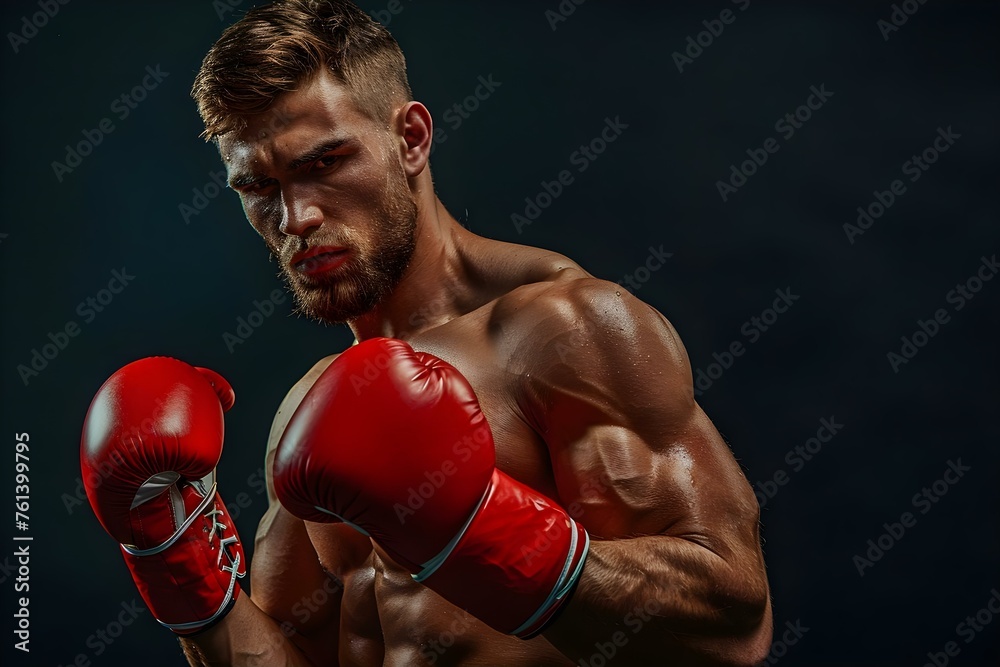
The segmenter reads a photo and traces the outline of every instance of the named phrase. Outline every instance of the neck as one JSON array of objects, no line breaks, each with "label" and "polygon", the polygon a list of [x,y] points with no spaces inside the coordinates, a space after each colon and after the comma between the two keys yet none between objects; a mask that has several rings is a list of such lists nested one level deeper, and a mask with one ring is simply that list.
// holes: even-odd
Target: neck
[{"label": "neck", "polygon": [[388,337],[406,339],[422,331],[444,323],[462,314],[464,304],[469,304],[471,293],[467,246],[471,235],[447,211],[435,195],[432,204],[418,213],[414,254],[402,278],[392,293],[372,310],[348,323],[358,342],[373,337]]}]

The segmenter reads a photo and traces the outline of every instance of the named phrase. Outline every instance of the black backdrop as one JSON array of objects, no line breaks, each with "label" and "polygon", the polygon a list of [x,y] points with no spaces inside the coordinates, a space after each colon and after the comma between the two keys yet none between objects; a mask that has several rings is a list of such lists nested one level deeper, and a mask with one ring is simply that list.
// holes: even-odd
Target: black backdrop
[{"label": "black backdrop", "polygon": [[[981,281],[1000,249],[996,196],[998,90],[997,3],[706,3],[447,3],[428,0],[364,1],[389,26],[406,52],[415,95],[429,106],[445,133],[432,158],[441,200],[476,233],[564,252],[599,277],[637,280],[637,293],[674,322],[702,379],[700,401],[728,440],[759,494],[777,632],[798,625],[772,653],[772,662],[808,665],[920,665],[934,659],[964,666],[997,664],[1000,621],[986,606],[1000,585],[997,519],[997,335],[1000,280]],[[178,644],[144,612],[108,643],[137,594],[115,546],[77,493],[79,432],[91,395],[116,368],[143,355],[170,355],[223,372],[238,391],[219,472],[224,497],[239,510],[236,524],[248,544],[267,502],[258,479],[270,420],[285,391],[315,360],[350,344],[350,333],[292,316],[286,299],[239,344],[225,338],[281,285],[263,245],[245,222],[236,196],[212,187],[221,161],[198,137],[201,125],[187,91],[205,50],[251,2],[47,2],[18,0],[3,4],[3,103],[2,342],[3,492],[13,514],[15,433],[30,434],[31,526],[25,532],[8,523],[0,546],[5,664],[68,665],[80,655],[94,665],[180,665]],[[30,655],[14,651],[16,561],[14,535],[30,535]],[[593,161],[572,153],[599,136],[608,118],[628,125]],[[553,201],[537,195],[565,169],[574,178]],[[529,197],[546,206],[529,225],[513,223]],[[825,445],[815,439],[824,419],[843,425]],[[672,255],[649,273],[651,248]],[[125,289],[106,291],[115,271],[126,274]],[[145,80],[132,109],[119,99]],[[857,227],[859,205],[880,216]],[[466,102],[492,74],[493,91]],[[773,313],[777,289],[793,304]],[[84,141],[79,162],[66,151]],[[461,118],[454,104],[477,108]]]}]

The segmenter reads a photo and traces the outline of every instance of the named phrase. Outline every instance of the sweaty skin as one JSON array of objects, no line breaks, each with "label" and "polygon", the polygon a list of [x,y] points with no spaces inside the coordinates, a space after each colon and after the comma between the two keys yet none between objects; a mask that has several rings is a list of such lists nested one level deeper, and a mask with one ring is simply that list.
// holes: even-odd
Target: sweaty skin
[{"label": "sweaty skin", "polygon": [[[336,355],[321,359],[288,393],[273,422],[266,457],[270,506],[260,524],[250,571],[252,596],[241,596],[232,612],[217,626],[183,643],[192,665],[571,665],[614,650],[615,664],[752,665],[765,658],[771,639],[771,608],[758,530],[759,510],[751,488],[723,439],[694,400],[690,363],[675,330],[662,315],[615,284],[594,278],[569,259],[552,252],[485,239],[462,228],[434,195],[428,163],[433,128],[429,113],[419,102],[402,103],[387,127],[359,114],[338,82],[323,73],[273,105],[287,122],[275,129],[264,120],[219,143],[230,174],[257,174],[267,183],[240,190],[248,219],[282,262],[292,249],[327,244],[340,232],[365,249],[370,205],[392,189],[381,186],[400,168],[417,210],[415,252],[399,284],[373,310],[348,321],[359,341],[376,335],[400,338],[451,363],[470,380],[494,434],[498,468],[559,502],[593,537],[590,554],[573,597],[544,635],[525,641],[501,635],[418,584],[365,537],[342,524],[309,524],[293,517],[276,501],[271,476],[274,451],[286,424],[307,390]],[[347,139],[320,165],[288,166],[328,134]],[[351,258],[337,271],[350,272]]]}]

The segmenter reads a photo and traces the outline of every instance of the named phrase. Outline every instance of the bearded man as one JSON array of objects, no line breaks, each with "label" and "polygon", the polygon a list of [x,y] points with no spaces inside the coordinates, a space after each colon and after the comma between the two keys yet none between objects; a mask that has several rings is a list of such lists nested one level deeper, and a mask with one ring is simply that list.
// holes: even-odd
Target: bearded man
[{"label": "bearded man", "polygon": [[[767,656],[773,628],[755,496],[726,443],[694,399],[690,362],[675,330],[660,313],[614,284],[596,278],[559,253],[482,238],[463,228],[435,195],[429,162],[435,126],[429,109],[412,98],[402,51],[387,30],[348,1],[290,0],[252,9],[212,46],[194,82],[193,97],[251,224],[275,257],[301,312],[324,322],[348,324],[358,344],[319,360],[288,393],[275,416],[266,452],[269,507],[258,528],[251,568],[216,488],[214,469],[222,449],[222,412],[233,404],[233,390],[218,373],[159,356],[126,365],[101,388],[88,414],[83,447],[83,468],[112,468],[112,478],[87,492],[103,525],[120,543],[140,591],[156,618],[179,635],[191,665],[557,665],[586,664],[753,665]],[[249,571],[252,596],[240,589]]]}]

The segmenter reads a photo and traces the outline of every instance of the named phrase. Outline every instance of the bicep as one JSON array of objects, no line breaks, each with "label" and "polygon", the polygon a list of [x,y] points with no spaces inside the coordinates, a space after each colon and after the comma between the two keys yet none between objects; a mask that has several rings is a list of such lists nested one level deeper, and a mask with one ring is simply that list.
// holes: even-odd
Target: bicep
[{"label": "bicep", "polygon": [[560,500],[593,536],[604,539],[650,535],[666,535],[685,538],[725,558],[757,548],[758,509],[752,491],[727,446],[707,416],[696,406],[687,419],[681,434],[671,430],[649,429],[606,422],[592,424],[583,438],[573,441],[549,443]]},{"label": "bicep", "polygon": [[[541,361],[532,389],[541,407],[542,433],[549,449],[560,499],[596,538],[664,534],[688,537],[719,553],[753,541],[756,531],[757,506],[750,487],[721,435],[695,401],[687,355],[677,333],[661,314],[628,294],[597,287],[549,321],[549,331],[535,338],[549,343],[535,347]],[[733,533],[734,522],[753,525],[746,535]]]},{"label": "bicep", "polygon": [[711,533],[714,527],[725,524],[724,517],[735,507],[739,513],[747,508],[741,498],[752,497],[752,493],[744,493],[745,480],[723,441],[705,415],[696,406],[685,421],[686,427],[677,432],[673,428],[647,427],[640,423],[622,424],[610,415],[591,421],[577,438],[562,440],[553,434],[548,443],[558,490],[562,501],[578,511],[577,517],[593,535],[606,538],[657,534],[692,535]]}]

